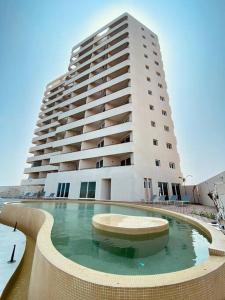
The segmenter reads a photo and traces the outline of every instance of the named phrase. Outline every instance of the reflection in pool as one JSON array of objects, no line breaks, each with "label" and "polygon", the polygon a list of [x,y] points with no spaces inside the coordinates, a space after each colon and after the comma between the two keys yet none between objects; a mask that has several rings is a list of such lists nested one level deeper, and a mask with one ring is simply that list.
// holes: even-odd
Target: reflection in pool
[{"label": "reflection in pool", "polygon": [[144,235],[140,236],[122,235],[117,233],[113,233],[107,232],[93,228],[92,233],[92,237],[93,241],[96,245],[98,247],[115,255],[121,256],[129,258],[137,258],[146,257],[155,254],[161,250],[167,245],[169,238],[169,232],[165,231],[161,233]]},{"label": "reflection in pool", "polygon": [[[52,241],[57,250],[65,256],[73,261],[86,267],[105,272],[118,274],[137,275],[146,275],[172,272],[191,267],[204,261],[208,256],[208,240],[196,228],[189,224],[173,217],[154,212],[133,208],[114,205],[96,204],[98,203],[44,202],[36,203],[27,203],[26,206],[40,208],[45,210],[52,214],[54,218],[54,225],[52,231]],[[140,216],[144,216],[161,217],[168,220],[169,224],[169,234],[159,241],[145,241],[137,246],[136,241],[127,241],[129,247],[124,247],[125,240],[119,246],[117,237],[113,240],[107,241],[105,237],[93,232],[92,223],[92,215],[100,213],[111,213]],[[132,250],[123,250],[125,248]],[[135,247],[138,250],[134,251]]]}]

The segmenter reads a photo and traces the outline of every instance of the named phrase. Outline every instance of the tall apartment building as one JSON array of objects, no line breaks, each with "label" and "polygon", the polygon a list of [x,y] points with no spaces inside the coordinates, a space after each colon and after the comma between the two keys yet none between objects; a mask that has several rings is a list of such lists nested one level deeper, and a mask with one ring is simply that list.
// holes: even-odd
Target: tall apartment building
[{"label": "tall apartment building", "polygon": [[130,15],[125,13],[90,36],[74,47],[71,54],[68,72],[47,85],[42,102],[39,117],[32,142],[34,146],[28,151],[33,155],[26,160],[32,165],[24,171],[29,175],[29,179],[21,181],[23,185],[42,185],[47,195],[54,192],[57,197],[106,199],[135,201],[148,200],[155,194],[180,194],[180,164],[163,67],[158,38],[154,33]]}]

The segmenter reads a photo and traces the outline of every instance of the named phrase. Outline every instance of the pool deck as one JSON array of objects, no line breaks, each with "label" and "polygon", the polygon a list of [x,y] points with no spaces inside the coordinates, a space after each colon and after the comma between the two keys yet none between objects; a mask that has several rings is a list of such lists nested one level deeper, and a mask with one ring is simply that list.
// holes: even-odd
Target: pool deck
[{"label": "pool deck", "polygon": [[180,206],[171,204],[158,203],[156,204],[139,202],[134,204],[145,206],[148,207],[162,208],[171,211],[183,214],[197,219],[205,222],[208,223],[212,221],[214,221],[213,220],[204,216],[200,215],[203,211],[206,214],[215,214],[216,216],[216,210],[214,207],[197,204],[189,204]]},{"label": "pool deck", "polygon": [[[0,298],[1,296],[3,291],[8,282],[13,274],[17,268],[23,256],[26,244],[26,236],[20,231],[19,230],[13,231],[13,228],[2,224],[0,224],[0,246],[1,244],[0,251]],[[14,244],[16,246],[14,259],[16,261],[12,263],[8,263],[10,260]]]}]

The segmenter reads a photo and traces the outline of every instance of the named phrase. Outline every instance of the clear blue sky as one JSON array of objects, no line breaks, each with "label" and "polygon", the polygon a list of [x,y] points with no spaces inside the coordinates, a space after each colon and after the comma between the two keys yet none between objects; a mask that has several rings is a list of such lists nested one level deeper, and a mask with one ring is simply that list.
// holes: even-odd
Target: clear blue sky
[{"label": "clear blue sky", "polygon": [[56,0],[34,1],[26,0],[0,0],[0,82],[1,86],[0,133],[0,185],[10,185],[19,184],[22,177],[28,151],[37,119],[40,104],[46,83],[67,71],[71,48],[82,39],[124,12],[127,11],[158,34],[162,52],[166,77],[181,160],[181,165],[184,175],[192,174],[194,183],[199,182],[225,169],[225,1],[215,0],[176,0],[140,0],[128,1],[122,0],[108,1],[98,0],[94,1]]}]

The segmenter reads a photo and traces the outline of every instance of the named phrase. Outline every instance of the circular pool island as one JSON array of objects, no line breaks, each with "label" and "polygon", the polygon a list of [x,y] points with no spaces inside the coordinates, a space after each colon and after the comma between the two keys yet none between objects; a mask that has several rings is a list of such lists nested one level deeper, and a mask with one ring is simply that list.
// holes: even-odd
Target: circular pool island
[{"label": "circular pool island", "polygon": [[133,216],[118,214],[113,214],[109,213],[107,214],[97,214],[93,216],[92,221],[92,225],[97,229],[102,230],[108,232],[129,235],[142,235],[160,233],[169,230],[169,224],[167,220],[161,218],[153,217]]}]

